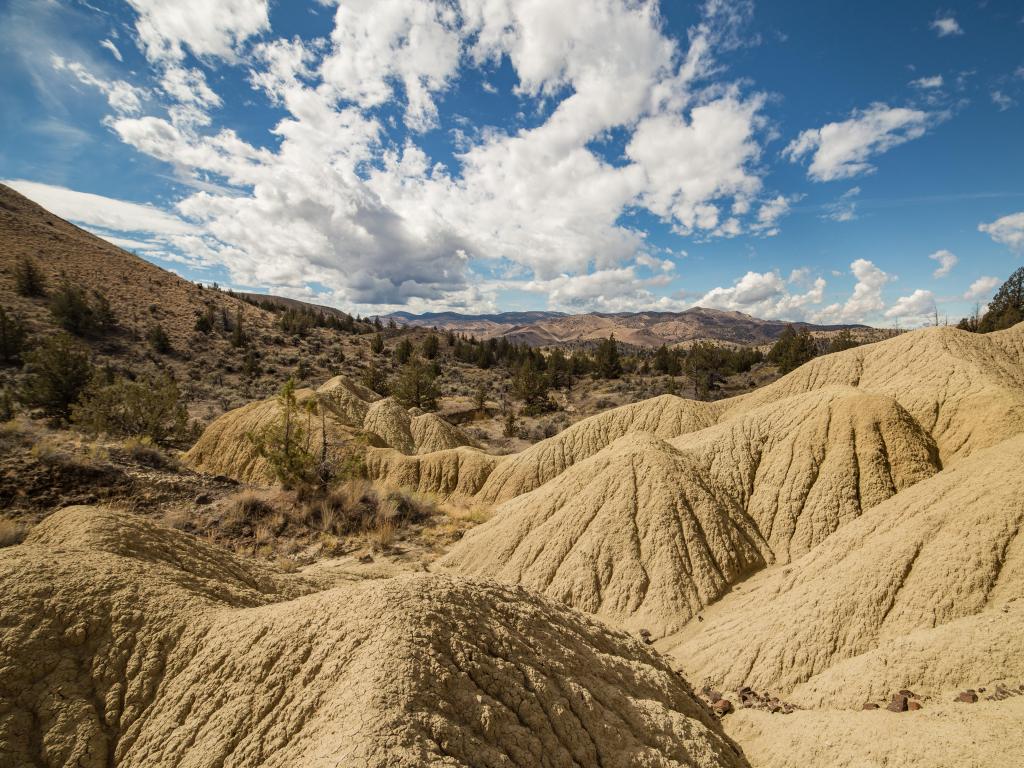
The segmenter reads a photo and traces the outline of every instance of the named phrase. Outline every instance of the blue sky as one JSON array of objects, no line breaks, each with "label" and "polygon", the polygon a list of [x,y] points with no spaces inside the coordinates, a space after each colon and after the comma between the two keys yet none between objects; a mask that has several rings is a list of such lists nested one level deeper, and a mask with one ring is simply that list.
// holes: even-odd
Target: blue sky
[{"label": "blue sky", "polygon": [[986,300],[1024,256],[1024,10],[1018,2],[752,2],[748,0],[650,3],[637,0],[363,0],[359,2],[269,2],[265,0],[0,0],[0,63],[8,74],[0,94],[0,178],[52,210],[188,278],[284,294],[358,311],[542,309],[620,311],[710,306],[787,319],[916,326],[938,314],[956,319]]}]

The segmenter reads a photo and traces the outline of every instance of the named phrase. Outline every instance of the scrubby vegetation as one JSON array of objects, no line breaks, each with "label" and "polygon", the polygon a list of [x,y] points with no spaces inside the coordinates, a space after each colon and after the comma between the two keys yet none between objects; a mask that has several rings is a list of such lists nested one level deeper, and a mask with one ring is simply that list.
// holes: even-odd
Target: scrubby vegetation
[{"label": "scrubby vegetation", "polygon": [[25,372],[19,398],[26,406],[39,408],[47,415],[62,419],[69,417],[72,408],[88,385],[93,375],[93,367],[88,350],[66,334],[60,333],[47,338],[33,350],[25,355]]},{"label": "scrubby vegetation", "polygon": [[120,376],[109,382],[104,375],[96,376],[83,394],[80,402],[72,406],[72,421],[85,431],[93,435],[104,434],[123,437],[145,438],[156,444],[175,443],[184,444],[196,435],[189,426],[187,411],[182,401],[177,383],[166,374],[158,377],[146,377],[133,382]]},{"label": "scrubby vegetation", "polygon": [[1009,328],[1024,320],[1024,266],[1014,272],[1000,288],[989,303],[986,311],[982,314],[977,310],[973,316],[961,320],[958,324],[958,328],[974,332],[987,333]]}]

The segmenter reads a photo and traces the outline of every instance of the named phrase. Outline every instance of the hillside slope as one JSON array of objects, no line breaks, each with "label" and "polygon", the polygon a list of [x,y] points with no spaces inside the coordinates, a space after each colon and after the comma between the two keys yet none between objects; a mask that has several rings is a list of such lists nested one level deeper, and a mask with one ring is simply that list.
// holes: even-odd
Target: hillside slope
[{"label": "hillside slope", "polygon": [[[338,361],[353,354],[357,337],[324,328],[313,328],[305,338],[283,336],[276,315],[224,292],[200,286],[152,264],[60,218],[6,186],[0,184],[0,306],[23,319],[31,333],[41,337],[58,331],[46,297],[22,297],[15,292],[15,269],[29,258],[43,274],[50,295],[60,287],[63,275],[91,299],[98,290],[109,301],[118,325],[109,333],[84,336],[79,340],[93,351],[95,362],[132,375],[168,370],[188,390],[194,416],[204,420],[224,409],[224,404],[251,399],[253,390],[279,387],[281,377],[303,359],[312,375],[325,379],[337,372]],[[146,340],[147,333],[158,324],[169,336],[172,352],[160,355]],[[264,374],[274,377],[263,382],[241,375],[245,354],[253,350]],[[239,349],[231,344],[232,329],[240,317],[247,344]],[[196,320],[208,312],[215,324],[210,334],[196,331]]]}]

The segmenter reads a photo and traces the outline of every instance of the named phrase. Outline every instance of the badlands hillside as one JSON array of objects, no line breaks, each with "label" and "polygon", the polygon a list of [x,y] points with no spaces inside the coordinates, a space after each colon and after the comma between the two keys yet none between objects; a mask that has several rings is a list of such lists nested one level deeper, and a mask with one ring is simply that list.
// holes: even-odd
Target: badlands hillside
[{"label": "badlands hillside", "polygon": [[[445,493],[467,493],[498,504],[490,521],[470,531],[439,564],[446,571],[518,584],[655,640],[692,682],[729,695],[739,708],[739,690],[765,691],[805,711],[768,723],[763,712],[744,709],[725,720],[755,765],[882,765],[893,750],[910,749],[905,765],[1011,764],[1024,762],[1020,694],[1024,692],[1024,548],[1019,534],[1024,518],[1024,324],[985,336],[944,328],[924,330],[813,361],[773,384],[746,396],[709,404],[664,397],[593,417],[483,472],[471,464],[471,483],[457,476],[465,451],[410,457],[382,449],[370,463],[378,473]],[[888,712],[852,712],[865,707],[904,709],[912,702],[921,709],[894,723]],[[995,741],[981,748],[977,734],[989,734]],[[977,709],[953,699],[982,699]]]},{"label": "badlands hillside", "polygon": [[[498,393],[510,394],[549,360],[534,349],[371,325],[292,326],[301,304],[241,297],[188,283],[62,221],[9,190],[0,188],[0,299],[28,330],[26,357],[57,334],[56,295],[76,285],[103,327],[77,328],[75,343],[89,350],[94,388],[159,372],[175,379],[196,423],[207,423],[198,439],[137,441],[9,398],[0,440],[0,766],[756,766],[1024,766],[1024,324],[990,334],[932,327],[815,358],[782,377],[761,362],[736,375],[747,381],[698,401],[676,395],[684,371],[656,373],[656,357],[632,354],[608,380],[582,356],[575,383],[553,388],[533,431],[492,439],[510,412]],[[18,291],[19,272],[28,259],[41,271],[45,294]],[[29,366],[7,359],[1,389],[17,392]],[[443,372],[424,386],[425,359]],[[153,343],[153,327],[163,328],[169,346]],[[650,386],[660,375],[672,390]]]},{"label": "badlands hillside", "polygon": [[[367,324],[354,324],[350,333],[328,328],[311,328],[301,336],[282,333],[279,315],[243,300],[236,295],[192,283],[58,217],[7,186],[0,184],[0,305],[7,314],[22,321],[31,337],[41,338],[62,331],[62,323],[50,309],[66,284],[81,297],[82,309],[68,320],[77,322],[74,329],[64,325],[92,355],[96,363],[132,377],[167,372],[188,389],[191,415],[201,422],[252,397],[254,392],[271,391],[303,360],[309,376],[330,377],[347,358],[354,356],[360,346],[359,335],[373,329]],[[38,295],[25,295],[17,289],[17,273],[28,264],[38,271],[41,284]],[[102,329],[88,322],[102,300],[108,303],[112,322]],[[153,332],[159,328],[165,336],[165,343],[153,344]],[[358,367],[347,366],[347,373],[358,376]],[[246,373],[247,359],[255,370]],[[0,384],[8,377],[0,373]]]},{"label": "badlands hillside", "polygon": [[[703,403],[667,395],[600,413],[514,455],[485,453],[455,424],[399,405],[342,377],[295,392],[295,411],[311,445],[344,458],[357,451],[372,482],[443,503],[486,510],[441,559],[413,560],[382,549],[286,570],[157,522],[145,511],[91,504],[52,512],[20,543],[0,551],[0,764],[55,766],[851,766],[1024,765],[1024,471],[1024,324],[986,335],[936,327],[815,359],[766,387],[735,398]],[[274,466],[248,436],[278,424],[286,406],[280,398],[254,402],[216,419],[183,460],[194,470],[260,487],[272,484]]]}]

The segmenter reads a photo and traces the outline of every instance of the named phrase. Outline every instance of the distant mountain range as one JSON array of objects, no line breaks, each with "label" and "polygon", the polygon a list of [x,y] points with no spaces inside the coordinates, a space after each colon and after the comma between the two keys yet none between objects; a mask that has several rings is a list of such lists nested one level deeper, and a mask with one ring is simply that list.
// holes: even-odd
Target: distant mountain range
[{"label": "distant mountain range", "polygon": [[819,325],[759,319],[740,312],[695,307],[681,312],[589,313],[571,315],[559,312],[534,311],[473,315],[450,312],[415,314],[400,311],[386,316],[401,325],[435,328],[473,335],[479,338],[503,337],[533,346],[567,346],[592,344],[613,334],[621,343],[648,348],[691,343],[698,340],[710,340],[749,345],[771,344],[790,324],[809,329],[814,334],[830,335],[844,329],[857,329],[862,335],[873,336],[875,330],[861,325]]}]

